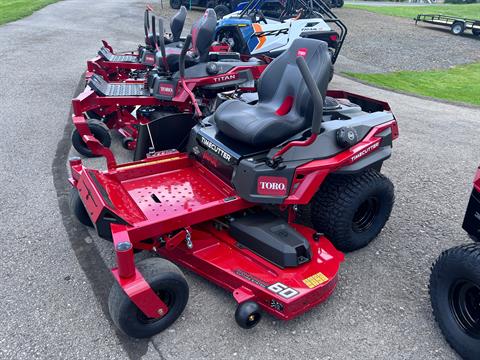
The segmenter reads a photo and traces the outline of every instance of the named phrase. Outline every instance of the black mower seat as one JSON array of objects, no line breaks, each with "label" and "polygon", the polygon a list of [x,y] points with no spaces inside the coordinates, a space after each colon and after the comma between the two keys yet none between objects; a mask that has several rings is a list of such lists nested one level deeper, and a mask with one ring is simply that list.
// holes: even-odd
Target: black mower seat
[{"label": "black mower seat", "polygon": [[204,62],[208,61],[210,47],[214,40],[215,30],[216,30],[217,18],[215,11],[212,9],[207,9],[202,17],[195,22],[192,26],[191,32],[192,38],[192,50],[199,58],[199,62]]},{"label": "black mower seat", "polygon": [[[191,51],[187,52],[185,60],[185,68],[199,63],[208,61],[210,45],[213,43],[216,26],[216,15],[213,9],[207,9],[202,17],[195,21],[191,30],[192,40]],[[183,42],[176,43],[172,43],[165,46],[165,60],[162,56],[161,51],[156,52],[156,62],[159,67],[166,62],[171,72],[176,72],[179,68],[179,63],[181,51],[183,46]]]},{"label": "black mower seat", "polygon": [[98,51],[98,55],[105,59],[106,60],[112,62],[120,62],[137,63],[139,62],[138,57],[135,55],[116,55],[114,54],[109,50],[105,47],[103,47]]},{"label": "black mower seat", "polygon": [[313,113],[313,104],[311,96],[296,64],[297,55],[304,57],[323,98],[325,98],[328,84],[333,70],[328,46],[325,42],[313,39],[299,38],[294,41],[289,49],[270,63],[261,76],[258,86],[258,104],[251,105],[239,100],[229,100],[221,104],[214,114],[214,120],[219,130],[227,136],[234,139],[250,145],[261,146],[278,144],[299,132],[311,126]]},{"label": "black mower seat", "polygon": [[184,26],[187,14],[187,10],[185,6],[181,6],[179,10],[171,19],[170,24],[170,28],[172,35],[172,42],[178,42],[180,41],[180,37]]},{"label": "black mower seat", "polygon": [[[170,46],[173,44],[170,44],[165,47],[165,59],[163,59],[161,52],[156,52],[156,62],[157,66],[162,67],[165,61],[168,65],[168,67],[171,72],[176,72],[179,68],[179,61],[182,48],[175,46]],[[191,56],[187,52],[186,57],[186,66],[192,62]],[[183,42],[182,45],[183,47]]]},{"label": "black mower seat", "polygon": [[[184,26],[187,14],[187,10],[185,6],[181,6],[177,13],[172,17],[170,21],[170,25],[171,37],[165,37],[165,44],[171,45],[175,43],[178,46],[182,47],[183,42],[180,41],[180,37]],[[150,29],[150,22],[148,16],[148,9],[145,16],[145,23],[146,45],[151,48],[155,47],[154,37]],[[157,34],[157,40],[160,35],[161,34]]]},{"label": "black mower seat", "polygon": [[97,74],[93,74],[88,83],[94,92],[101,96],[149,96],[149,91],[145,87],[143,83],[139,84],[135,83],[109,83]]}]

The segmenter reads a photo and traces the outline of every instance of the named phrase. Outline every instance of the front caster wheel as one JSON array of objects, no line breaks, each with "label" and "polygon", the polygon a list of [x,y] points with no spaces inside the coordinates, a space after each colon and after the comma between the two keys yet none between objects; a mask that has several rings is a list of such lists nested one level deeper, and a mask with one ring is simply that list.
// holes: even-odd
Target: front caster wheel
[{"label": "front caster wheel", "polygon": [[235,313],[235,320],[239,326],[245,329],[250,329],[257,325],[261,318],[261,314],[259,305],[255,302],[251,301],[247,301],[240,304],[238,306]]},{"label": "front caster wheel", "polygon": [[72,187],[69,194],[69,204],[71,211],[75,216],[79,222],[86,226],[93,227],[93,224],[80,197],[77,189]]},{"label": "front caster wheel", "polygon": [[129,150],[133,150],[133,145],[134,139],[131,137],[127,137],[122,139],[122,147],[125,149]]},{"label": "front caster wheel", "polygon": [[429,291],[434,316],[448,343],[465,359],[480,359],[480,244],[476,243],[454,247],[443,252],[433,265],[431,271]]},{"label": "front caster wheel", "polygon": [[[110,147],[111,143],[111,139],[108,128],[102,121],[95,119],[88,119],[88,126],[93,136],[105,147]],[[82,155],[88,157],[94,157],[93,153],[83,140],[77,129],[75,129],[72,134],[71,141],[72,139],[72,144],[76,151]]]},{"label": "front caster wheel", "polygon": [[394,203],[394,187],[390,180],[375,170],[371,169],[356,175],[334,175],[327,178],[313,198],[311,220],[314,228],[319,232],[324,233],[337,249],[344,252],[354,251],[368,245],[380,232],[388,220]]},{"label": "front caster wheel", "polygon": [[189,295],[189,290],[188,285],[180,269],[172,263],[164,259],[158,258],[149,258],[138,263],[137,268],[154,291],[167,306],[168,310],[167,314],[160,319],[149,318],[133,303],[116,281],[110,291],[108,303],[110,315],[113,321],[118,328],[127,335],[136,338],[147,338],[159,333],[169,327],[182,313],[187,303]]}]

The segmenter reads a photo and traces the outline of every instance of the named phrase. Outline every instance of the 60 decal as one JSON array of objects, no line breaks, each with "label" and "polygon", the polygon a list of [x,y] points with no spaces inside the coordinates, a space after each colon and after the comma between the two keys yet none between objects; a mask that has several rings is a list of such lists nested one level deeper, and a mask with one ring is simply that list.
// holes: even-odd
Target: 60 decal
[{"label": "60 decal", "polygon": [[293,289],[288,287],[282,283],[278,282],[274,284],[273,284],[268,287],[268,291],[269,290],[281,296],[286,299],[289,299],[299,294],[299,292]]}]

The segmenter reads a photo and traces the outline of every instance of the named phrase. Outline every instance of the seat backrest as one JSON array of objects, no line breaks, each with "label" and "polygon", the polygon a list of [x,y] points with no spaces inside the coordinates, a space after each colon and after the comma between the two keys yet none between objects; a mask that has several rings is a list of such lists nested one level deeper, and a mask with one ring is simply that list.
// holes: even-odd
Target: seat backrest
[{"label": "seat backrest", "polygon": [[192,26],[191,32],[192,38],[192,49],[199,57],[201,62],[207,61],[210,47],[214,39],[215,32],[217,19],[215,11],[212,9],[207,9],[202,17],[197,20]]},{"label": "seat backrest", "polygon": [[303,56],[318,87],[323,98],[325,98],[328,85],[332,75],[333,69],[327,43],[319,40],[303,38],[297,38],[292,43],[289,49],[279,56],[266,68],[259,80],[258,88],[259,104],[268,103],[271,108],[278,109],[284,113],[295,111],[297,115],[304,119],[305,124],[311,124],[313,113],[313,103],[311,95],[296,64],[296,57]]},{"label": "seat backrest", "polygon": [[170,28],[172,35],[172,42],[176,42],[180,41],[180,37],[184,26],[187,14],[187,10],[185,6],[181,6],[179,10],[171,19],[170,24]]}]

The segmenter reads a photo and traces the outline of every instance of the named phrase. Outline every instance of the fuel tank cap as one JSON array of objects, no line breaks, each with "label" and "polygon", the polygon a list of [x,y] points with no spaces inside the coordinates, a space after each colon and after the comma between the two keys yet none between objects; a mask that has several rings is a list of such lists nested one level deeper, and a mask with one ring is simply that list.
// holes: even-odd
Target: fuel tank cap
[{"label": "fuel tank cap", "polygon": [[209,62],[206,67],[206,70],[209,75],[214,75],[218,73],[219,72],[219,68],[217,64],[214,62]]},{"label": "fuel tank cap", "polygon": [[337,143],[340,147],[345,148],[350,147],[354,145],[358,142],[358,135],[355,129],[351,127],[342,127],[337,130],[336,137]]}]

